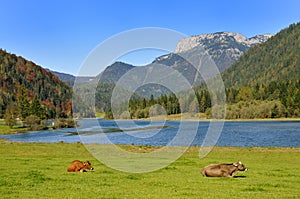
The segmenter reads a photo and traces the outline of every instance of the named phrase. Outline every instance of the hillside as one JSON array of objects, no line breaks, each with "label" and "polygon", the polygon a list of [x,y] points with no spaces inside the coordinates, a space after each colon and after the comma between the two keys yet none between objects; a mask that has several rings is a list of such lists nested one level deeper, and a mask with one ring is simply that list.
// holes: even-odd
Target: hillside
[{"label": "hillside", "polygon": [[290,25],[288,28],[281,31],[263,44],[252,47],[237,60],[232,66],[222,73],[222,77],[225,84],[227,97],[227,118],[253,118],[300,117],[300,75],[300,23]]},{"label": "hillside", "polygon": [[[8,53],[0,48],[0,117],[3,117],[8,107],[15,107],[19,117],[25,120],[25,117],[33,114],[41,118],[64,118],[72,116],[72,91],[70,87],[56,76],[50,72],[34,63],[16,55]],[[28,110],[30,105],[33,106],[34,103],[38,110]],[[24,110],[19,110],[21,108]]]},{"label": "hillside", "polygon": [[300,23],[290,25],[289,27],[281,31],[263,44],[252,47],[245,53],[228,69],[222,74],[226,87],[254,86],[258,84],[267,84],[276,81],[300,79]]}]

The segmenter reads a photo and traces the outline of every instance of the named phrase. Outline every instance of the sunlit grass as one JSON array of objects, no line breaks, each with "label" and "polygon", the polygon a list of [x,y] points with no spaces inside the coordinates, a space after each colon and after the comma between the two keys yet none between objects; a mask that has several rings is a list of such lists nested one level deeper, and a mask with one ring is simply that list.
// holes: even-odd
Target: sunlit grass
[{"label": "sunlit grass", "polygon": [[[151,173],[135,174],[116,171],[102,164],[89,153],[82,144],[73,144],[15,143],[0,141],[1,166],[0,191],[1,198],[242,198],[297,198],[300,194],[299,188],[300,184],[300,174],[299,170],[300,160],[300,149],[272,148],[255,148],[217,147],[205,158],[199,160],[199,147],[191,147],[181,158],[164,168]],[[213,178],[205,178],[200,175],[200,168],[212,163],[230,163],[240,160],[250,169],[246,172],[239,172],[235,179]],[[95,172],[79,173],[67,173],[66,169],[70,162],[76,159],[84,161],[89,160],[95,168]],[[135,152],[140,151],[149,152],[155,149],[150,146],[132,146],[121,146],[126,150]]]}]

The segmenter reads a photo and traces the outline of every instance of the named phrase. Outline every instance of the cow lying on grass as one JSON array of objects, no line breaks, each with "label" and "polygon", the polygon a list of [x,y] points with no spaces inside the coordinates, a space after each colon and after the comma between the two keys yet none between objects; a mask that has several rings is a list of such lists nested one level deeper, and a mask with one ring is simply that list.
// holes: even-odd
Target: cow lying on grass
[{"label": "cow lying on grass", "polygon": [[240,171],[247,171],[247,168],[243,165],[241,161],[236,162],[238,163],[226,164],[215,164],[209,165],[201,169],[201,173],[203,176],[210,177],[234,177],[237,172]]},{"label": "cow lying on grass", "polygon": [[94,170],[94,169],[89,161],[83,162],[82,162],[78,160],[74,160],[68,167],[67,170],[69,172],[86,172],[86,170]]}]

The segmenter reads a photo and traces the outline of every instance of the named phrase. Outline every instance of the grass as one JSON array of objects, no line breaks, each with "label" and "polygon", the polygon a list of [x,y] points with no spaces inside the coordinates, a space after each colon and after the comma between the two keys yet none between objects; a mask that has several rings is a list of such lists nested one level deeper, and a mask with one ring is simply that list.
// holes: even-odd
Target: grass
[{"label": "grass", "polygon": [[19,127],[15,127],[11,128],[8,126],[7,125],[3,126],[0,125],[0,134],[12,134],[25,132],[29,129],[27,128]]},{"label": "grass", "polygon": [[12,134],[25,132],[29,129],[28,128],[20,127],[20,122],[19,124],[18,122],[17,125],[19,125],[19,126],[13,126],[15,127],[11,128],[8,126],[6,124],[4,120],[5,119],[0,119],[0,135],[3,134]]},{"label": "grass", "polygon": [[[15,143],[0,141],[1,166],[0,191],[1,198],[298,198],[300,194],[300,173],[299,169],[300,161],[300,148],[253,148],[215,147],[209,155],[202,159],[198,159],[199,147],[192,147],[180,158],[167,167],[151,173],[135,174],[120,172],[107,167],[94,158],[85,148],[82,144],[51,143]],[[224,178],[205,178],[200,175],[200,168],[212,163],[230,163],[240,160],[249,168],[249,171],[237,174],[237,178],[232,179]],[[66,169],[69,163],[76,159],[89,160],[95,168],[95,172],[79,173],[67,173]],[[141,146],[130,146],[121,147],[134,152],[141,152]],[[143,152],[155,150],[155,148],[148,146],[142,148]]]},{"label": "grass", "polygon": [[97,118],[104,118],[105,117],[105,113],[103,112],[95,112],[96,119]]}]

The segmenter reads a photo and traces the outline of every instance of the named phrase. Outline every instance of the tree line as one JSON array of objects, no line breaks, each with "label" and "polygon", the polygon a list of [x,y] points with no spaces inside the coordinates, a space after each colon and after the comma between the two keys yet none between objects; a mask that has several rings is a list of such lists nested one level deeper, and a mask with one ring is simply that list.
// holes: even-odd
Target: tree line
[{"label": "tree line", "polygon": [[[18,121],[22,122],[22,126],[26,126],[32,129],[36,129],[41,127],[41,121],[45,120],[46,119],[53,118],[53,115],[55,115],[51,109],[41,103],[37,96],[35,96],[33,100],[30,100],[30,99],[27,94],[25,86],[21,86],[18,92],[17,99],[16,101],[11,101],[7,106],[5,110],[4,118],[7,125],[12,128],[13,126],[17,124]],[[75,124],[72,120],[68,119],[70,120],[60,120],[57,126],[62,127],[74,126]]]},{"label": "tree line", "polygon": [[[281,81],[273,81],[268,84],[258,84],[254,86],[248,86],[227,88],[225,89],[226,97],[226,119],[243,119],[266,118],[275,118],[300,117],[300,80],[283,80]],[[187,112],[192,113],[204,113],[207,118],[211,118],[212,103],[210,92],[204,86],[200,87],[194,88],[195,92],[190,94],[184,93],[175,95],[175,93],[163,95],[155,100],[152,94],[151,99],[143,98],[144,99],[136,98],[130,99],[128,105],[127,109],[123,107],[123,110],[130,110],[126,117],[134,119],[151,117],[151,113],[155,115],[164,114],[169,115]],[[106,113],[107,118],[113,118],[114,116],[110,107]]]},{"label": "tree line", "polygon": [[[6,118],[9,124],[14,123],[8,121],[13,121],[18,119],[25,122],[26,118],[31,118],[31,121],[38,120],[62,118],[66,119],[73,116],[78,117],[89,117],[94,116],[93,111],[81,100],[79,96],[73,94],[72,89],[65,83],[59,80],[59,78],[48,71],[32,62],[14,54],[8,53],[4,50],[0,49],[0,118]],[[76,102],[74,109],[73,107],[72,99]],[[73,114],[73,110],[75,110],[75,114]]]}]

